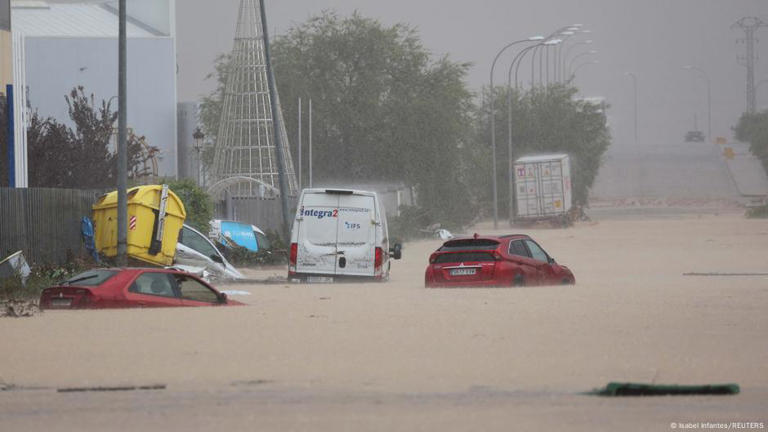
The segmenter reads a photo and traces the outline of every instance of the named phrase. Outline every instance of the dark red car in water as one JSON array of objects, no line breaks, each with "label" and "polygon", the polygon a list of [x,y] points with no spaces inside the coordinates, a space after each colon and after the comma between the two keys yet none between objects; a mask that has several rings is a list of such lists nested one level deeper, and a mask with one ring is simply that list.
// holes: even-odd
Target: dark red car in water
[{"label": "dark red car in water", "polygon": [[518,234],[498,236],[481,236],[476,234],[470,238],[453,239],[445,242],[438,250],[431,254],[425,275],[425,287],[487,287],[566,284],[575,284],[574,274],[565,266],[558,264],[529,236]]},{"label": "dark red car in water", "polygon": [[190,274],[176,270],[153,268],[105,268],[91,270],[81,273],[58,285],[42,290],[39,304],[41,309],[91,309],[114,308],[150,307],[215,306],[241,305],[242,303],[228,299],[226,294],[219,292],[204,281]]}]

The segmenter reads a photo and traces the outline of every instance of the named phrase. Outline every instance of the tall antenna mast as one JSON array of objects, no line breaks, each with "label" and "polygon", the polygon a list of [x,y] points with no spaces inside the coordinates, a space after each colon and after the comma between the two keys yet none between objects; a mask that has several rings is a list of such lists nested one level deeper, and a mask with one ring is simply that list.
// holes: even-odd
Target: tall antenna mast
[{"label": "tall antenna mast", "polygon": [[746,47],[746,54],[744,58],[738,58],[739,63],[745,66],[747,70],[746,91],[746,112],[752,114],[756,112],[756,92],[754,79],[755,73],[756,54],[754,47],[756,41],[754,34],[757,29],[768,26],[761,19],[754,17],[743,17],[730,27],[733,28],[741,28],[745,33],[745,38],[737,40],[737,43],[745,43]]}]

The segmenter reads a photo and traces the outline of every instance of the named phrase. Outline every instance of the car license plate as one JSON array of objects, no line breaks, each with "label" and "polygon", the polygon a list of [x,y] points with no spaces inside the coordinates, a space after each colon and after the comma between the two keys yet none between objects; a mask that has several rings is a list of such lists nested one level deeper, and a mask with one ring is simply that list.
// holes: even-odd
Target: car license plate
[{"label": "car license plate", "polygon": [[51,306],[54,307],[70,307],[72,302],[72,298],[52,298],[51,301]]},{"label": "car license plate", "polygon": [[332,283],[334,282],[334,278],[332,277],[316,276],[308,276],[307,278],[307,282],[310,283]]},{"label": "car license plate", "polygon": [[475,268],[459,268],[455,269],[451,269],[450,271],[450,275],[453,276],[457,276],[472,275],[476,274],[477,269]]}]

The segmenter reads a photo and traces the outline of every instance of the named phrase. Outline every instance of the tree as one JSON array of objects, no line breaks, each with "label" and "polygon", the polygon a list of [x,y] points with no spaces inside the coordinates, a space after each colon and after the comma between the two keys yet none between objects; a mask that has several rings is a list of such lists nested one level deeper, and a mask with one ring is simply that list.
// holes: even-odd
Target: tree
[{"label": "tree", "polygon": [[[512,159],[528,154],[557,152],[570,154],[574,204],[587,205],[588,194],[598,173],[602,158],[610,143],[610,136],[603,106],[575,98],[576,88],[558,84],[523,92],[512,90],[512,109],[513,127],[512,132],[513,150]],[[508,180],[508,118],[507,89],[499,86],[494,93],[497,154],[497,182],[499,186],[499,210],[504,215],[509,207]],[[469,183],[485,192],[483,200],[486,206],[490,203],[490,177],[479,168],[490,165],[490,120],[489,93],[486,88],[484,102],[476,114],[477,128],[471,151],[488,155],[471,161],[475,168],[468,171],[475,174]]]},{"label": "tree", "polygon": [[[460,168],[459,148],[470,130],[471,96],[464,81],[468,65],[453,62],[444,57],[433,62],[412,28],[401,24],[387,27],[375,20],[361,17],[358,13],[344,19],[331,12],[326,12],[288,30],[287,34],[276,39],[273,45],[274,68],[289,137],[297,137],[297,97],[313,100],[313,173],[318,182],[339,183],[403,182],[417,188],[420,203],[445,222],[466,223],[474,216],[474,203],[458,172]],[[225,57],[220,57],[215,67],[220,86],[202,102],[203,120],[207,133],[217,129],[218,119],[213,111],[219,110],[227,70]]]},{"label": "tree", "polygon": [[186,213],[185,223],[206,234],[210,229],[209,222],[214,216],[213,203],[209,195],[202,189],[191,179],[182,179],[168,181],[169,188],[180,198],[184,205]]},{"label": "tree", "polygon": [[762,162],[764,168],[768,173],[768,111],[764,111],[757,113],[745,113],[741,116],[737,125],[734,129],[736,139],[740,141],[749,143],[751,152]]},{"label": "tree", "polygon": [[[117,113],[112,111],[109,103],[103,100],[98,108],[92,95],[86,95],[83,87],[76,87],[65,97],[70,118],[75,126],[74,130],[68,126],[51,118],[41,118],[36,110],[31,114],[28,130],[29,186],[34,187],[103,188],[115,186],[117,175],[117,155],[110,150],[109,141],[113,134]],[[143,165],[157,152],[157,148],[148,146],[144,143],[145,137],[130,132],[127,137],[128,171],[136,176],[141,173]]]}]

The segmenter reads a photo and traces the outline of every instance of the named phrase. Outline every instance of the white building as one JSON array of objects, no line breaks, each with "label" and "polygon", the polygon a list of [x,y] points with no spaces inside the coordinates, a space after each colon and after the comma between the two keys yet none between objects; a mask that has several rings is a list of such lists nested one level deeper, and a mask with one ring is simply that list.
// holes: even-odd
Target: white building
[{"label": "white building", "polygon": [[[83,86],[87,94],[94,94],[97,105],[103,100],[111,100],[113,110],[117,110],[118,76],[118,0],[112,0],[11,0],[13,31],[23,36],[27,94],[29,105],[44,117],[49,116],[71,125],[64,97],[76,86]],[[162,176],[176,176],[178,172],[177,145],[175,14],[175,0],[127,0],[127,85],[127,124],[136,134],[145,136],[148,144],[160,148],[158,174]]]}]

